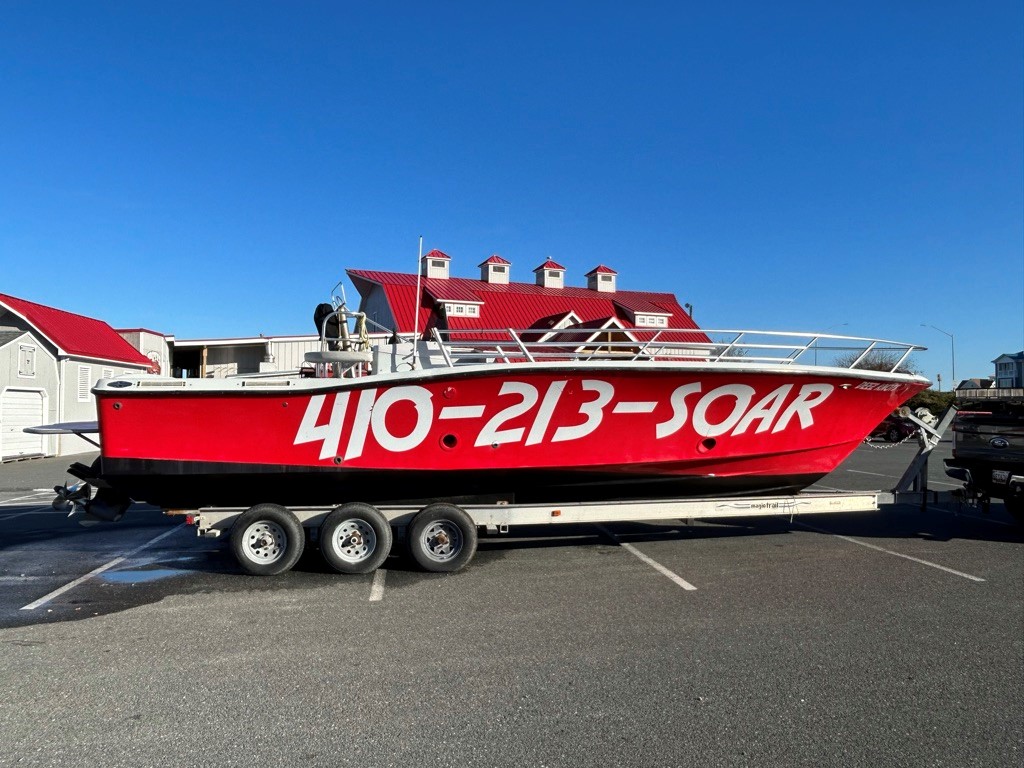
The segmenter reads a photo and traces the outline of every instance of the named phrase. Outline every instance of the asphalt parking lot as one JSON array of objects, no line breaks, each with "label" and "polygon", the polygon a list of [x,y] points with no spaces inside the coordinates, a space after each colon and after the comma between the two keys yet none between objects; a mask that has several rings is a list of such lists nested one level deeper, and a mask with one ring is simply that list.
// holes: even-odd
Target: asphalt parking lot
[{"label": "asphalt parking lot", "polygon": [[[455,575],[424,574],[396,556],[375,576],[342,577],[328,572],[313,551],[290,573],[269,579],[243,576],[221,542],[203,539],[157,510],[135,509],[117,524],[87,524],[50,510],[48,487],[63,480],[64,459],[0,466],[0,765],[161,766],[283,764],[322,766],[495,765],[738,765],[1019,765],[1024,747],[1024,535],[995,503],[990,511],[896,505],[877,513],[640,524],[513,530],[513,536],[484,539],[470,567]],[[915,449],[909,444],[864,446],[818,487],[847,490],[888,489],[894,484]],[[954,488],[941,471],[942,444],[930,464],[930,488]]]}]

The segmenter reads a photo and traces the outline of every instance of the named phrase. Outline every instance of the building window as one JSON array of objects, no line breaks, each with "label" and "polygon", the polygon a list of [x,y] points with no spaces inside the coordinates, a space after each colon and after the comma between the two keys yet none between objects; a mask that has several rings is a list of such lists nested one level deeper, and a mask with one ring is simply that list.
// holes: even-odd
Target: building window
[{"label": "building window", "polygon": [[445,266],[445,262],[442,260],[431,260],[431,266],[435,268],[439,268],[443,269]]},{"label": "building window", "polygon": [[599,280],[603,282],[609,282],[612,280],[612,276],[608,275],[599,275]]},{"label": "building window", "polygon": [[33,345],[19,345],[19,361],[18,376],[22,378],[35,378],[36,373],[35,366],[35,359],[37,348]]},{"label": "building window", "polygon": [[666,327],[667,325],[667,318],[663,317],[657,317],[656,320],[656,324],[660,327]]},{"label": "building window", "polygon": [[469,305],[467,308],[467,314],[474,316],[478,316],[478,307],[475,305]]},{"label": "building window", "polygon": [[557,271],[551,271],[550,274],[551,278],[556,279],[561,279],[562,276],[561,272]]},{"label": "building window", "polygon": [[458,304],[460,305],[455,305],[455,310],[456,314],[465,314],[466,309],[464,305]]},{"label": "building window", "polygon": [[497,273],[504,274],[506,271],[506,267],[499,265],[492,265],[492,272]]},{"label": "building window", "polygon": [[79,402],[89,402],[91,382],[91,372],[89,366],[78,366],[77,398]]}]

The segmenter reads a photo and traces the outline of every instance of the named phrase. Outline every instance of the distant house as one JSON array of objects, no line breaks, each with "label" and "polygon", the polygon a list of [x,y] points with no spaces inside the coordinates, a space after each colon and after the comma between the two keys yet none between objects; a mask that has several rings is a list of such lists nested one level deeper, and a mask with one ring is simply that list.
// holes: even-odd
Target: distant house
[{"label": "distant house", "polygon": [[96,404],[90,389],[98,379],[160,370],[159,364],[140,352],[105,322],[0,293],[0,459],[5,461],[36,456],[63,455],[93,450],[94,446],[75,436],[41,436],[24,433],[24,427],[57,422],[96,420]]},{"label": "distant house", "polygon": [[1002,354],[994,360],[996,388],[1019,388],[1024,387],[1024,351],[1014,353]]},{"label": "distant house", "polygon": [[481,269],[479,280],[450,276],[451,257],[436,249],[423,257],[419,276],[412,274],[350,269],[346,272],[361,295],[360,310],[367,315],[372,331],[389,330],[408,335],[417,331],[427,337],[433,328],[457,332],[466,340],[479,331],[479,338],[489,338],[488,329],[532,330],[534,339],[561,340],[585,343],[599,337],[642,341],[658,334],[661,340],[705,340],[702,334],[680,334],[699,329],[672,293],[622,290],[617,287],[618,272],[601,264],[586,274],[587,288],[566,286],[565,268],[550,258],[533,270],[534,283],[512,281],[512,262],[494,254],[477,266]]},{"label": "distant house", "polygon": [[279,371],[294,371],[304,366],[304,353],[320,350],[319,335],[275,336],[260,336],[252,337],[192,339],[169,338],[173,361],[171,374],[176,378],[223,378],[229,376],[252,374],[267,374]]},{"label": "distant house", "polygon": [[990,378],[983,378],[975,377],[960,381],[957,386],[957,391],[964,390],[990,389],[995,386],[994,380]]}]

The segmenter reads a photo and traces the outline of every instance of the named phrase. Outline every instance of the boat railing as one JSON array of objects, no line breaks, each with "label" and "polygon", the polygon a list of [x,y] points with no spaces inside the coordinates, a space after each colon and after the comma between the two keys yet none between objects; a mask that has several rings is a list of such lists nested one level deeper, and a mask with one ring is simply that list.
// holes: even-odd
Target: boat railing
[{"label": "boat railing", "polygon": [[554,360],[583,362],[599,360],[711,362],[725,364],[766,364],[805,365],[900,372],[909,372],[908,362],[911,354],[927,348],[898,341],[810,332],[736,330],[683,330],[673,329],[652,331],[616,328],[571,328],[551,330],[499,328],[493,329],[449,330],[433,328],[430,334],[446,366],[492,362],[505,363],[550,361]]}]

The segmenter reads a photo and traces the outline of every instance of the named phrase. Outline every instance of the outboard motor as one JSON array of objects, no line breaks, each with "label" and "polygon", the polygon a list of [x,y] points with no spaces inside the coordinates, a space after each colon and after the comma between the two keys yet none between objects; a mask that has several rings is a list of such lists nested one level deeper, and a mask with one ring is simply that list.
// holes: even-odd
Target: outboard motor
[{"label": "outboard motor", "polygon": [[[113,522],[119,521],[132,503],[132,499],[109,487],[100,475],[100,463],[98,458],[90,467],[76,461],[69,467],[68,472],[83,481],[72,486],[53,486],[56,496],[52,502],[52,506],[55,510],[68,512],[68,518],[77,513],[102,521]],[[95,496],[92,494],[95,486]]]},{"label": "outboard motor", "polygon": [[90,498],[93,488],[87,483],[78,483],[72,486],[54,486],[56,496],[52,502],[52,507],[58,511],[67,512],[68,517],[80,513],[97,520],[112,522],[120,520],[132,502],[129,498],[109,489],[99,489],[94,497]]}]

